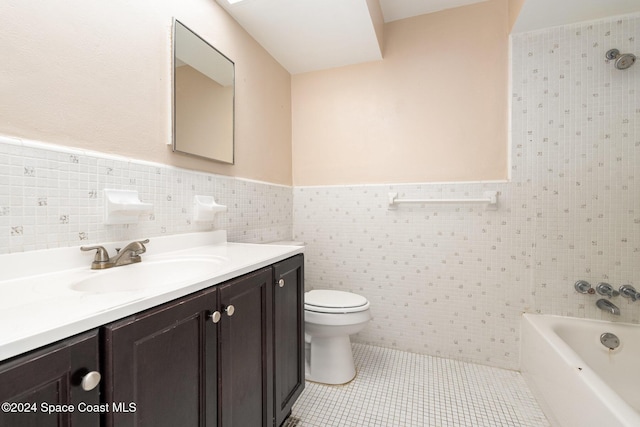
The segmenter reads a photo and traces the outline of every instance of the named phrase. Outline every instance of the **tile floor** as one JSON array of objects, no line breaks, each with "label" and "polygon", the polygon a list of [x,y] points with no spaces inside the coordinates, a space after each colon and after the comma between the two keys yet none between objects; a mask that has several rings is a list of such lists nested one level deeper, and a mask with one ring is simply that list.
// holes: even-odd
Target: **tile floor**
[{"label": "tile floor", "polygon": [[353,344],[354,358],[358,372],[356,380],[346,385],[330,386],[307,382],[305,390],[293,408],[287,427],[357,427],[390,426],[411,427],[477,427],[548,427],[549,424],[520,374],[516,372],[447,359],[358,344]]}]

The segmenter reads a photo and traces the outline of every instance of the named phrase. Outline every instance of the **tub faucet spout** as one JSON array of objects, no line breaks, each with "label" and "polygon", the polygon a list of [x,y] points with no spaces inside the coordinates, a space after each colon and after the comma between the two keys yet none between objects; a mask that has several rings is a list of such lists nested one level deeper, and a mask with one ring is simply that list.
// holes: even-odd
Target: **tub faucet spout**
[{"label": "tub faucet spout", "polygon": [[596,305],[599,309],[606,311],[613,315],[620,315],[620,311],[619,308],[608,300],[604,299],[601,299],[597,300]]}]

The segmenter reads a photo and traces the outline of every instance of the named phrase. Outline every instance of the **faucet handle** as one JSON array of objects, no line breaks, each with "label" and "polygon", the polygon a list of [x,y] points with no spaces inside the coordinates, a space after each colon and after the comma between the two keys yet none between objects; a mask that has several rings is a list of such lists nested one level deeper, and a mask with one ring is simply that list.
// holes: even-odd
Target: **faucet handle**
[{"label": "faucet handle", "polygon": [[146,252],[146,248],[144,245],[148,243],[149,243],[149,239],[144,239],[146,240],[138,241],[137,242],[140,246],[141,247],[137,250],[135,252],[136,255],[139,255]]},{"label": "faucet handle", "polygon": [[108,268],[112,266],[108,252],[103,246],[82,246],[79,248],[83,251],[97,250],[95,255],[94,260],[91,265],[91,269],[97,270],[104,269]]},{"label": "faucet handle", "polygon": [[109,261],[109,257],[108,252],[103,246],[81,246],[80,249],[82,251],[86,251],[97,250],[96,254],[95,255],[94,262],[98,263],[107,262]]},{"label": "faucet handle", "polygon": [[575,290],[580,293],[587,294],[592,294],[596,291],[592,288],[590,283],[584,280],[578,280],[574,285]]},{"label": "faucet handle", "polygon": [[636,300],[640,299],[640,293],[638,293],[632,285],[624,285],[620,286],[619,291],[622,296],[626,298],[631,298],[632,301],[636,301]]},{"label": "faucet handle", "polygon": [[614,297],[619,295],[618,291],[613,289],[613,287],[609,284],[604,282],[600,282],[596,287],[596,291],[601,295],[611,297],[609,298]]},{"label": "faucet handle", "polygon": [[122,255],[128,254],[130,258],[139,260],[140,255],[146,252],[146,248],[144,244],[149,243],[149,239],[138,241],[134,241],[126,245],[124,249],[116,248],[116,250],[120,256],[122,250],[123,251]]}]

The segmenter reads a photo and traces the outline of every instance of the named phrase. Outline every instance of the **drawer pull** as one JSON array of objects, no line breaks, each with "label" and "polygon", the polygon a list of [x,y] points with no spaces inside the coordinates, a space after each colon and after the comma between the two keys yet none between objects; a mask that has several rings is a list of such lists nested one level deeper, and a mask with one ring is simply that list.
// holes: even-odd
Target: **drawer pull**
[{"label": "drawer pull", "polygon": [[234,314],[235,310],[235,309],[233,305],[230,305],[226,307],[224,311],[226,312],[229,317],[230,317]]},{"label": "drawer pull", "polygon": [[81,386],[84,391],[90,391],[97,387],[100,382],[101,378],[100,372],[95,371],[91,371],[84,376],[81,381]]},{"label": "drawer pull", "polygon": [[213,323],[217,323],[220,321],[221,317],[221,315],[219,311],[214,311],[210,316],[211,319]]}]

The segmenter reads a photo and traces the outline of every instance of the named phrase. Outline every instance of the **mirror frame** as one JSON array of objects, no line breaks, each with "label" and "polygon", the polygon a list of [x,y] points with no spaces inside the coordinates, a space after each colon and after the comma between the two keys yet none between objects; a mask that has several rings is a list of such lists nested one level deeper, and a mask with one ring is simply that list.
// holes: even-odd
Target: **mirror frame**
[{"label": "mirror frame", "polygon": [[[235,81],[235,63],[229,58],[205,40],[190,28],[174,17],[172,25],[172,45],[171,68],[171,94],[172,116],[172,147],[173,151],[179,153],[204,159],[226,164],[235,164]],[[231,157],[231,161],[224,160],[191,153],[177,148],[176,127],[176,45],[176,25],[179,24],[205,44],[212,49],[212,51],[219,55],[230,63],[232,67],[232,82],[233,86],[232,91],[232,108]]]}]

